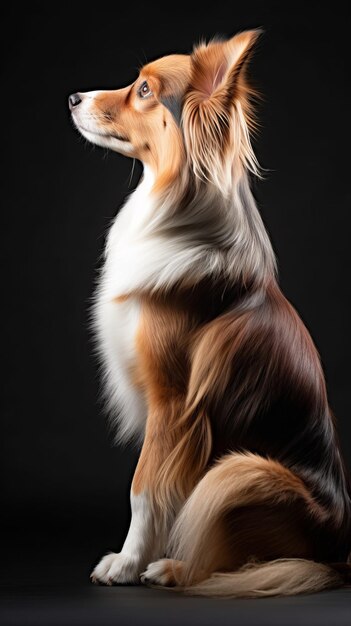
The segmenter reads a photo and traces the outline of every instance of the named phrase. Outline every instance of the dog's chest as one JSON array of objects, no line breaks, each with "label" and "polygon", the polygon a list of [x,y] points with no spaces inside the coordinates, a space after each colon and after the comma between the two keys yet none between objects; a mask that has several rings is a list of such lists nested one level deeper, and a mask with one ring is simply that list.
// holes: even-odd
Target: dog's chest
[{"label": "dog's chest", "polygon": [[132,293],[136,277],[140,272],[139,268],[147,265],[148,259],[141,260],[140,241],[142,241],[143,225],[152,208],[149,193],[153,181],[146,177],[129,199],[119,214],[109,232],[105,253],[105,261],[100,280],[94,313],[95,319],[95,330],[104,372],[105,393],[112,420],[118,423],[118,435],[120,439],[127,439],[134,436],[142,438],[146,417],[146,404],[141,390],[136,386],[133,378],[137,365],[136,336],[140,319],[140,303],[138,297]]}]

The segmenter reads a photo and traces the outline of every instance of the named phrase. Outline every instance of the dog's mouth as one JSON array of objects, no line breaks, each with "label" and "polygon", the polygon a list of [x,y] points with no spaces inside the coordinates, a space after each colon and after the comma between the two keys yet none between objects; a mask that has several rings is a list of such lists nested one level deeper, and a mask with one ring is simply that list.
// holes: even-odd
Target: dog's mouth
[{"label": "dog's mouth", "polygon": [[80,124],[76,122],[75,121],[76,127],[77,125],[78,130],[83,131],[90,134],[95,135],[99,137],[107,139],[108,138],[112,138],[125,142],[130,142],[130,139],[125,135],[124,135],[117,133],[104,133],[89,129]]}]

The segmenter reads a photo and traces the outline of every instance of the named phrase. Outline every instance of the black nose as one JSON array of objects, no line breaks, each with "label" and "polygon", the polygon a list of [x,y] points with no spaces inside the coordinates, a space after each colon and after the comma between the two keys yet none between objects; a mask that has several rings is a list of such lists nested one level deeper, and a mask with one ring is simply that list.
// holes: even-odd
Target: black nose
[{"label": "black nose", "polygon": [[80,104],[82,100],[81,99],[80,95],[77,93],[73,93],[75,94],[71,94],[68,99],[69,107],[71,110],[75,107]]}]

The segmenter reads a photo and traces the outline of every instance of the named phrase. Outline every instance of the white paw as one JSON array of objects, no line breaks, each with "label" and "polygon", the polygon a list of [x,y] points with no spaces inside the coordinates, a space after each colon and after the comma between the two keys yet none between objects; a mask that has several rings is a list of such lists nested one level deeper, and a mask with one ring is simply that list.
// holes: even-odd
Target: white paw
[{"label": "white paw", "polygon": [[128,583],[138,583],[140,570],[138,560],[122,553],[110,553],[102,558],[91,574],[91,580],[95,583],[100,583],[108,585]]},{"label": "white paw", "polygon": [[149,564],[144,572],[140,575],[140,579],[143,584],[150,584],[168,586],[171,584],[174,584],[171,574],[170,559],[161,559],[157,561]]}]

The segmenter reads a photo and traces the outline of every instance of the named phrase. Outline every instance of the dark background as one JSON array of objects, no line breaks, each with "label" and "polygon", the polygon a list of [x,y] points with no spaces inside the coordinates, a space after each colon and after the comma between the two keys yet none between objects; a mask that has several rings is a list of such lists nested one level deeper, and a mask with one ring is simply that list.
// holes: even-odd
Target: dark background
[{"label": "dark background", "polygon": [[3,299],[2,341],[5,364],[2,376],[3,387],[2,518],[6,525],[3,575],[5,582],[21,580],[78,580],[85,584],[92,565],[107,549],[120,549],[127,526],[129,485],[136,457],[135,451],[114,447],[98,400],[99,378],[88,325],[89,308],[108,226],[127,192],[135,186],[141,169],[137,167],[130,183],[132,161],[86,144],[71,125],[66,98],[71,92],[123,86],[135,78],[138,65],[170,52],[190,52],[193,43],[216,34],[231,35],[239,30],[260,26],[266,30],[251,66],[252,77],[266,98],[259,106],[261,133],[254,143],[260,163],[267,169],[265,181],[255,184],[255,193],[278,257],[281,285],[307,324],[322,356],[332,406],[337,416],[341,441],[349,466],[351,462],[350,377],[350,288],[350,130],[349,117],[350,95],[350,20],[342,3],[255,1],[238,2],[216,2],[206,10],[204,3],[155,5],[132,3],[62,4],[34,2],[22,9],[8,7],[2,15],[2,99],[1,134],[5,164],[2,198],[1,276]]}]

